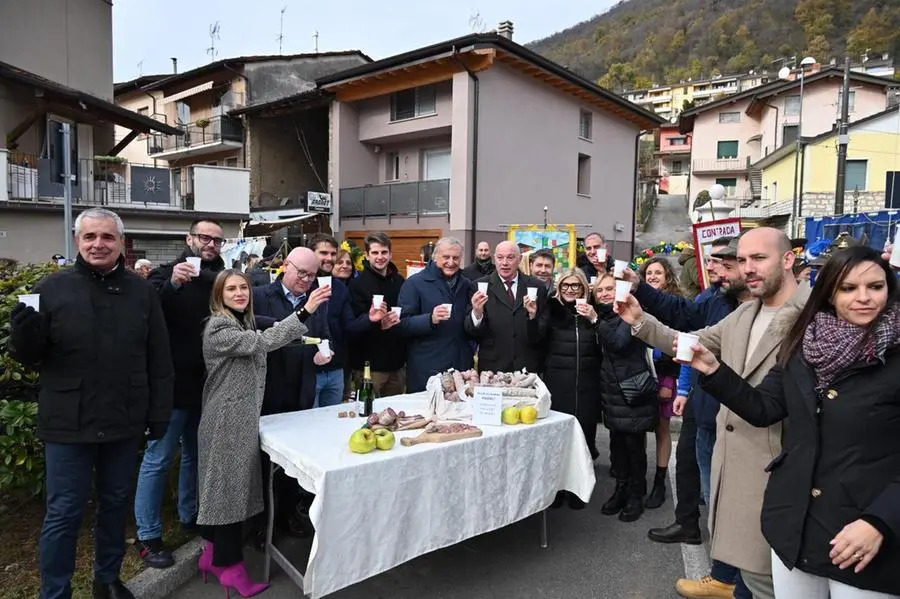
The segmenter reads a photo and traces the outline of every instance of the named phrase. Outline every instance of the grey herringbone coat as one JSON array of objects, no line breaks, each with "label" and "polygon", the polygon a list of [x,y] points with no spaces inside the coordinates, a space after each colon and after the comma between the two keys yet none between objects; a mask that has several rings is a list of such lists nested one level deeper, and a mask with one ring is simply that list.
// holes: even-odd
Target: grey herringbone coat
[{"label": "grey herringbone coat", "polygon": [[259,444],[259,420],[265,388],[267,354],[297,339],[308,331],[294,313],[265,331],[247,330],[231,316],[212,315],[203,333],[203,352],[207,373],[203,394],[203,409],[198,434],[199,508],[198,525],[221,525],[244,521],[264,510]]}]

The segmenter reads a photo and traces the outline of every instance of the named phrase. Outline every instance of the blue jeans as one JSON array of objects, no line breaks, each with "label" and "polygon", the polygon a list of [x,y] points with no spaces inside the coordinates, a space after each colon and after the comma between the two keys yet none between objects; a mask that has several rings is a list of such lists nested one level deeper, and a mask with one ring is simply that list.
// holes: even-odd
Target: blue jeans
[{"label": "blue jeans", "polygon": [[75,571],[76,545],[85,506],[90,497],[93,475],[96,470],[96,495],[98,503],[95,526],[94,576],[97,581],[107,584],[117,580],[125,551],[125,530],[132,490],[133,473],[137,463],[140,437],[116,442],[75,444],[45,443],[46,473],[46,512],[40,540],[41,599],[68,599],[72,598],[71,579]]},{"label": "blue jeans", "polygon": [[193,523],[196,519],[198,508],[197,436],[200,417],[200,412],[174,409],[165,436],[161,439],[148,442],[140,468],[135,499],[135,516],[138,540],[145,541],[162,537],[162,503],[169,471],[181,440],[181,461],[179,474],[178,507],[179,520],[183,523]]},{"label": "blue jeans", "polygon": [[344,373],[343,369],[337,369],[318,372],[316,378],[316,390],[315,407],[323,407],[335,405],[342,403],[344,390]]},{"label": "blue jeans", "polygon": [[700,472],[702,494],[707,505],[710,505],[711,469],[711,463],[713,451],[716,439],[716,430],[703,427],[698,427],[695,447],[697,461]]}]

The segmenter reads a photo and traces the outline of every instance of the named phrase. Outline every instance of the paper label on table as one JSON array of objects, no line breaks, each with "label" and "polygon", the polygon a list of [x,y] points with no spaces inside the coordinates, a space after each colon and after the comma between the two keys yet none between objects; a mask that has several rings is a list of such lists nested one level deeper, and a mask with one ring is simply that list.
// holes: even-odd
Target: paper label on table
[{"label": "paper label on table", "polygon": [[477,425],[502,426],[502,420],[503,400],[502,389],[498,388],[476,386],[474,391],[473,414],[473,423]]}]

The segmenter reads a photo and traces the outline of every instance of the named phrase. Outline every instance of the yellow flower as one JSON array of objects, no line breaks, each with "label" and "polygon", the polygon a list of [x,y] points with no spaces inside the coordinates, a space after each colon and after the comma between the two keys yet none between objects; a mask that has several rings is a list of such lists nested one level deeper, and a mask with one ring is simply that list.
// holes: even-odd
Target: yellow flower
[{"label": "yellow flower", "polygon": [[363,255],[359,255],[354,262],[354,266],[357,271],[361,271],[364,269],[363,260],[364,259]]},{"label": "yellow flower", "polygon": [[341,244],[341,249],[342,249],[349,252],[351,251],[351,247],[348,241],[344,240]]},{"label": "yellow flower", "polygon": [[645,258],[641,257],[639,257],[635,260],[636,264],[641,265],[645,262]]}]

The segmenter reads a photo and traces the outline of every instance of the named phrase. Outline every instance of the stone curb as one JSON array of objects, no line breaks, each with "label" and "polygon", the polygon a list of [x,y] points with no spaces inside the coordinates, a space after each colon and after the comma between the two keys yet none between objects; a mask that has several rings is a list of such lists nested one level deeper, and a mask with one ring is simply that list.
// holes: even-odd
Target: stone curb
[{"label": "stone curb", "polygon": [[197,537],[177,549],[172,553],[176,563],[171,567],[164,569],[147,568],[126,583],[136,599],[163,599],[190,580],[191,576],[198,576],[197,561],[203,549],[203,542],[201,538]]}]

